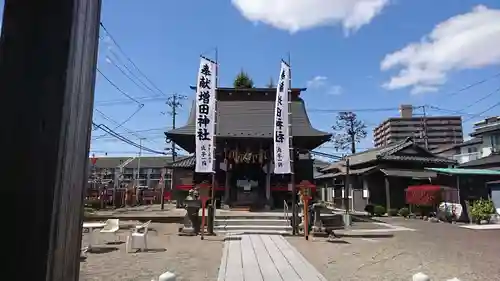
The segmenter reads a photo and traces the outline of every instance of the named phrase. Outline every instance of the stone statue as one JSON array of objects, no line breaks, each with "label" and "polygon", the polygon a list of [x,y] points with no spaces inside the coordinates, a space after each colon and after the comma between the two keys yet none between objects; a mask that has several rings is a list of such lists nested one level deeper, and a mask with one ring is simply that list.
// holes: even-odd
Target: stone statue
[{"label": "stone statue", "polygon": [[188,195],[185,199],[185,204],[184,206],[186,210],[186,214],[184,218],[184,226],[179,229],[179,235],[198,235],[200,228],[199,212],[201,205],[199,198],[199,193],[194,189],[190,189]]}]

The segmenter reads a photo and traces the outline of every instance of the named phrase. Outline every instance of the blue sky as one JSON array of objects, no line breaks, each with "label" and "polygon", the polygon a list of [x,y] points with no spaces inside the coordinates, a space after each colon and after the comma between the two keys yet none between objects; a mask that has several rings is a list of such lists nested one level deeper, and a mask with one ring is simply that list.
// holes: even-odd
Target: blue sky
[{"label": "blue sky", "polygon": [[[98,69],[125,93],[145,104],[143,108],[117,131],[138,143],[138,137],[144,138],[144,146],[162,151],[165,146],[163,132],[171,126],[170,116],[166,115],[165,96],[175,92],[192,98],[194,94],[188,87],[195,81],[200,54],[215,58],[213,49],[217,46],[220,65],[220,86],[229,86],[237,73],[242,69],[249,73],[257,86],[263,86],[278,75],[280,59],[290,53],[294,87],[309,87],[302,95],[310,112],[310,119],[315,127],[329,131],[337,113],[321,110],[354,109],[388,109],[383,111],[358,111],[358,116],[368,124],[369,137],[359,145],[360,149],[371,147],[371,129],[383,119],[399,114],[396,109],[402,103],[417,105],[427,104],[451,111],[429,110],[430,115],[448,114],[452,111],[461,109],[470,114],[479,114],[500,100],[500,91],[485,97],[500,87],[500,77],[488,79],[500,71],[500,2],[496,0],[418,0],[240,0],[226,1],[104,0],[101,20],[109,34],[101,29]],[[96,107],[94,121],[114,128],[129,117],[139,107],[98,74],[95,93]],[[98,155],[134,154],[137,149],[107,136],[96,139],[103,131],[94,131],[91,150]],[[128,56],[154,84],[145,86],[136,79],[141,76],[128,61]],[[178,117],[178,126],[185,123],[190,104],[187,100]],[[500,115],[500,107],[496,107],[481,115]],[[462,88],[484,79],[488,81],[459,92]],[[320,150],[327,152],[336,152],[329,143]],[[134,74],[124,75],[117,68],[133,70]],[[472,120],[464,124],[466,132],[470,132]],[[466,115],[465,119],[480,120],[480,116]],[[124,52],[126,57],[108,35],[113,37]],[[103,119],[102,112],[114,121]]]}]

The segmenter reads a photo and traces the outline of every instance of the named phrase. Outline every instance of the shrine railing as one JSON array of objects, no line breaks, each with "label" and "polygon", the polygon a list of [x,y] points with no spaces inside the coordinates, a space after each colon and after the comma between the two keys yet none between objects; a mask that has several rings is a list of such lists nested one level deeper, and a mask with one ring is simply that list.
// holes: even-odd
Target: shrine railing
[{"label": "shrine railing", "polygon": [[284,218],[289,222],[287,223],[291,223],[289,221],[289,214],[288,216],[289,209],[288,205],[285,199],[284,201],[283,199],[284,203]]}]

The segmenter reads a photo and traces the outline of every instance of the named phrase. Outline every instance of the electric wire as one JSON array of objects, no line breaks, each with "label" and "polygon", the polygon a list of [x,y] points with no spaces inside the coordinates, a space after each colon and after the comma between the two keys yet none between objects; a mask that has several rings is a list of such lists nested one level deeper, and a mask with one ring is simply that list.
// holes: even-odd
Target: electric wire
[{"label": "electric wire", "polygon": [[101,21],[100,23],[101,28],[106,32],[106,33],[109,38],[114,44],[131,65],[132,65],[139,74],[141,74],[144,79],[156,90],[162,95],[166,96],[166,94],[153,83],[133,61],[124,51],[112,35],[107,29]]},{"label": "electric wire", "polygon": [[98,73],[103,77],[104,77],[106,81],[122,94],[125,96],[130,100],[138,104],[139,105],[143,105],[143,104],[133,97],[128,94],[119,87],[113,82],[98,68],[97,69]]},{"label": "electric wire", "polygon": [[461,88],[455,91],[453,91],[441,97],[442,98],[447,97],[451,97],[459,94],[465,91],[477,86],[485,83],[493,79],[500,77],[500,72],[498,72],[491,76],[475,82]]},{"label": "electric wire", "polygon": [[[132,73],[130,74],[126,72],[116,63],[114,61],[111,57],[107,56],[106,57],[106,61],[110,64],[114,66],[116,68],[129,80],[136,85],[139,89],[148,94],[153,93],[154,97],[158,97],[158,94],[154,93],[150,88],[139,79],[135,76],[136,80],[131,77],[130,75],[134,76]],[[124,65],[123,65],[125,69],[129,69]]]},{"label": "electric wire", "polygon": [[470,121],[478,117],[482,117],[481,115],[499,106],[500,106],[500,102],[498,102],[489,107],[485,110],[484,110],[477,114],[463,121],[465,123]]},{"label": "electric wire", "polygon": [[102,130],[108,134],[113,136],[125,143],[140,149],[146,152],[150,152],[150,153],[166,155],[166,153],[152,149],[136,143],[121,135],[116,132],[110,128],[103,124],[97,124],[94,122],[92,122],[94,126]]}]

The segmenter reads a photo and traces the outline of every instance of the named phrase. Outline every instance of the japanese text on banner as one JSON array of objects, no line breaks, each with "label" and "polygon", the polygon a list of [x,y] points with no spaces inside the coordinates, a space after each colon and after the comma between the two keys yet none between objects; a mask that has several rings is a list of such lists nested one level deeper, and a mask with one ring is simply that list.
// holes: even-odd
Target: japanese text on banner
[{"label": "japanese text on banner", "polygon": [[195,172],[200,173],[212,173],[214,170],[214,150],[215,118],[216,96],[216,64],[204,58],[201,58],[200,66],[198,76],[198,81],[196,97],[196,128],[195,126],[196,163]]},{"label": "japanese text on banner", "polygon": [[290,155],[289,130],[289,111],[288,104],[290,80],[290,68],[286,63],[282,62],[276,96],[275,106],[274,127],[274,174],[291,174]]}]

